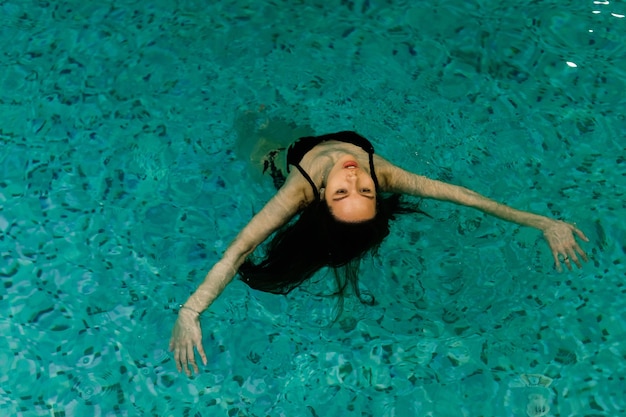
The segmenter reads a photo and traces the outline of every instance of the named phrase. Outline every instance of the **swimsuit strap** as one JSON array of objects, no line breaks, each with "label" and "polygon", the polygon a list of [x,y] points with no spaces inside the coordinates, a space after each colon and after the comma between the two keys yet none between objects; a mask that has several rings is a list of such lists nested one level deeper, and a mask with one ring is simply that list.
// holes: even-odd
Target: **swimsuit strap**
[{"label": "swimsuit strap", "polygon": [[371,176],[374,183],[376,192],[378,193],[379,187],[379,185],[377,177],[375,172],[373,158],[374,152],[372,146],[372,150],[373,151],[369,152],[369,164]]},{"label": "swimsuit strap", "polygon": [[314,193],[315,199],[316,201],[321,199],[320,198],[320,194],[318,190],[316,185],[306,171],[302,168],[300,164],[296,164],[295,166],[299,171],[305,178],[309,183],[311,186]]}]

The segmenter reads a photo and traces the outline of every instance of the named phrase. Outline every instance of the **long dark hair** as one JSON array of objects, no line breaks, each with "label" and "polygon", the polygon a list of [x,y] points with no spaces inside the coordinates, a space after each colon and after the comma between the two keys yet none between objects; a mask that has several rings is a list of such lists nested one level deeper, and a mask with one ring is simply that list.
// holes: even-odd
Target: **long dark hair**
[{"label": "long dark hair", "polygon": [[342,301],[348,287],[352,289],[362,302],[374,304],[373,296],[362,296],[358,284],[358,271],[361,259],[368,253],[375,253],[383,240],[389,233],[389,221],[395,218],[395,214],[414,212],[425,214],[416,204],[411,205],[402,202],[399,194],[393,194],[387,197],[377,196],[377,212],[373,219],[357,223],[347,223],[335,219],[325,201],[319,200],[312,203],[304,209],[296,220],[289,223],[277,231],[266,246],[264,258],[257,263],[249,259],[244,262],[239,269],[242,279],[253,289],[279,294],[287,294],[308,279],[321,268],[326,266],[332,268],[336,282],[336,292],[332,295],[340,295]]}]

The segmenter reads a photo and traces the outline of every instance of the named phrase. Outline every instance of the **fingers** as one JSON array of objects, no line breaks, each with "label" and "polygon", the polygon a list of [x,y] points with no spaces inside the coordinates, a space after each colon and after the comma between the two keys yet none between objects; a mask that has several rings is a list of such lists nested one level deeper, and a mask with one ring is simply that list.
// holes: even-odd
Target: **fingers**
[{"label": "fingers", "polygon": [[[188,363],[191,364],[193,370],[196,374],[200,373],[197,365],[196,362],[192,344],[187,345],[187,355]],[[187,373],[188,376],[190,376],[190,373]]]},{"label": "fingers", "polygon": [[553,250],[553,255],[555,263],[555,266],[558,272],[562,272],[562,268],[561,264],[565,264],[566,267],[570,270],[572,269],[569,255],[567,253],[567,249],[562,249],[558,250],[557,249]]},{"label": "fingers", "polygon": [[553,251],[553,256],[555,264],[555,267],[558,272],[562,272],[561,262],[558,251]]},{"label": "fingers", "polygon": [[[574,240],[570,248],[568,248],[569,253],[572,260],[574,261],[578,268],[582,268],[582,266],[576,255],[578,252],[583,261],[587,262],[588,260],[586,253],[580,247],[575,240]],[[574,226],[572,227],[573,232],[581,239],[589,243],[589,238],[580,230]]]},{"label": "fingers", "polygon": [[561,262],[567,267],[571,272],[572,268],[572,263],[574,263],[579,269],[582,268],[582,264],[578,258],[577,253],[581,257],[583,261],[587,262],[588,260],[586,253],[577,245],[575,245],[571,248],[567,248],[561,251],[565,253],[560,253],[557,250],[553,251],[553,257],[555,262],[555,266],[558,272],[562,272]]},{"label": "fingers", "polygon": [[[179,344],[173,345],[173,342],[170,342],[170,350],[173,346],[174,353],[174,358],[176,366],[178,372],[184,371],[187,376],[192,375],[188,367],[188,358],[190,357],[189,352],[189,348],[185,348]],[[191,347],[191,358],[193,358],[193,347]]]},{"label": "fingers", "polygon": [[562,254],[557,251],[554,251],[553,254],[555,261],[555,265],[558,272],[562,272],[561,262],[562,264],[563,262],[570,271],[572,270],[571,260],[578,265],[580,265],[578,259],[575,254],[571,250],[570,253],[574,256],[570,257],[570,256],[566,254]]},{"label": "fingers", "polygon": [[547,236],[548,242],[551,248],[555,264],[557,271],[562,272],[562,263],[571,271],[572,269],[572,264],[576,265],[578,268],[582,268],[581,258],[586,263],[588,259],[586,254],[578,244],[575,238],[576,236],[582,240],[589,241],[586,235],[573,224],[567,224],[569,231],[565,233],[562,229],[560,232]]},{"label": "fingers", "polygon": [[582,268],[582,264],[578,258],[577,253],[584,262],[587,262],[588,260],[586,253],[581,249],[579,245],[575,244],[574,243],[573,248],[568,249],[570,254],[569,256],[579,269]]},{"label": "fingers", "polygon": [[181,351],[177,346],[174,350],[174,356],[176,367],[178,372],[181,372],[182,368],[181,366],[182,362],[181,357]]},{"label": "fingers", "polygon": [[169,349],[174,352],[174,359],[178,372],[183,372],[190,377],[194,372],[199,375],[199,370],[194,351],[195,346],[205,366],[208,361],[202,345],[202,336],[197,321],[192,324],[199,328],[186,328],[183,326],[179,326],[178,321],[176,325],[169,343]]},{"label": "fingers", "polygon": [[575,232],[578,237],[587,242],[589,242],[589,238],[580,230],[575,227],[573,227],[573,231]]},{"label": "fingers", "polygon": [[180,347],[181,357],[181,361],[180,366],[181,364],[182,369],[187,376],[191,376],[191,372],[189,368],[188,351],[187,349],[181,348]]},{"label": "fingers", "polygon": [[[176,366],[178,372],[183,372],[188,376],[192,376],[192,371],[199,375],[199,369],[196,362],[194,352],[193,350],[194,348],[193,344],[190,344],[185,347],[181,346],[176,346],[172,349],[172,344],[170,344],[170,349],[174,350],[174,358]],[[200,344],[199,352],[205,366],[207,363],[207,359],[203,349]]]},{"label": "fingers", "polygon": [[204,365],[207,365],[208,362],[207,359],[205,352],[201,343],[202,342],[200,342],[196,344],[196,348],[201,358]]},{"label": "fingers", "polygon": [[587,255],[586,254],[579,245],[575,245],[574,248],[579,255],[580,255],[582,259],[586,262],[588,261]]},{"label": "fingers", "polygon": [[566,256],[563,261],[570,272],[572,270],[571,261],[570,263],[570,258]]},{"label": "fingers", "polygon": [[[582,268],[582,265],[578,258],[573,250],[570,249],[570,254],[568,259],[566,259],[566,265],[570,259],[572,260],[579,269]],[[568,265],[568,266],[571,271],[571,265]]]}]

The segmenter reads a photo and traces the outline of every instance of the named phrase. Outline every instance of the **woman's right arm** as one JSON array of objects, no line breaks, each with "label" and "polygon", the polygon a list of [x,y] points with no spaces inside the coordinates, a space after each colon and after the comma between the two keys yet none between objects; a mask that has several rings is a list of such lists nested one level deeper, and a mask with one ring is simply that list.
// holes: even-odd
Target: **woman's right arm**
[{"label": "woman's right arm", "polygon": [[198,312],[204,311],[221,293],[234,276],[241,265],[250,253],[270,235],[295,215],[303,203],[303,195],[296,189],[291,188],[287,182],[268,203],[251,220],[240,232],[224,253],[220,261],[215,264],[198,288],[188,299],[184,306]]},{"label": "woman's right arm", "polygon": [[191,375],[189,364],[197,374],[198,370],[193,350],[195,346],[205,365],[207,361],[201,341],[202,336],[199,321],[199,314],[210,306],[232,280],[240,266],[249,254],[272,233],[292,218],[306,202],[302,181],[291,174],[284,185],[270,201],[251,220],[240,232],[224,253],[222,259],[213,266],[197,289],[188,299],[180,309],[178,318],[173,330],[170,342],[170,350],[174,351],[176,366],[179,371],[184,370],[187,375]]}]

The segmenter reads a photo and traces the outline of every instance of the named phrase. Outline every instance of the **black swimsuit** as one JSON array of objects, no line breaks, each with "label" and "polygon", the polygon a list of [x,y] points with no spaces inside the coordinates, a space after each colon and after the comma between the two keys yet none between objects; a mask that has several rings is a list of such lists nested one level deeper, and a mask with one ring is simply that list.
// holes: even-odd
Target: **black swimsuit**
[{"label": "black swimsuit", "polygon": [[344,131],[342,132],[334,133],[320,136],[300,138],[289,147],[287,153],[287,172],[289,172],[289,166],[292,165],[296,167],[309,183],[313,190],[316,200],[320,200],[320,195],[316,185],[311,178],[301,166],[300,163],[305,154],[321,143],[333,140],[352,144],[360,147],[369,154],[369,158],[370,172],[376,188],[378,190],[378,182],[374,170],[373,159],[374,149],[372,144],[365,138],[352,131]]}]

